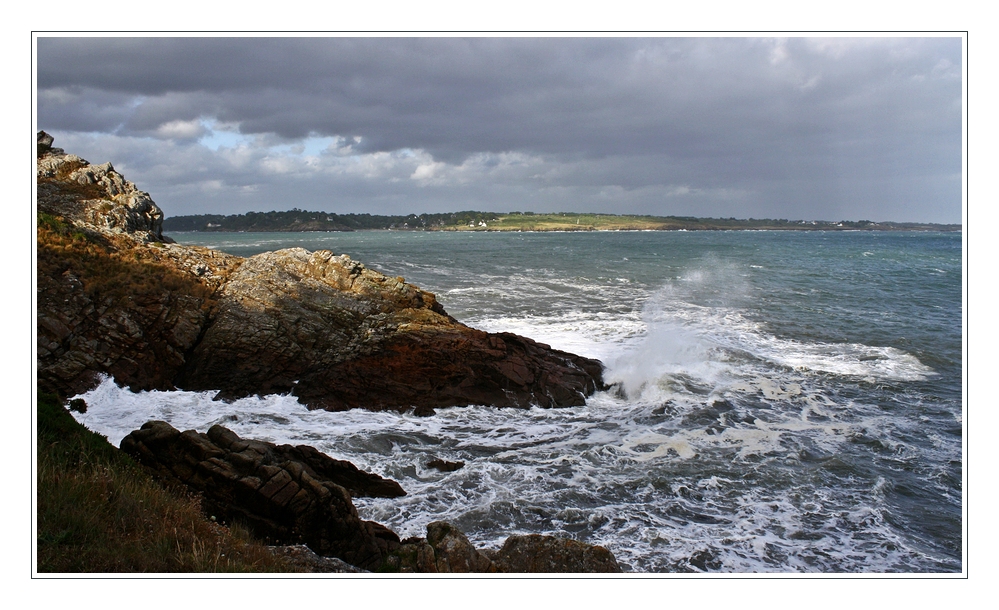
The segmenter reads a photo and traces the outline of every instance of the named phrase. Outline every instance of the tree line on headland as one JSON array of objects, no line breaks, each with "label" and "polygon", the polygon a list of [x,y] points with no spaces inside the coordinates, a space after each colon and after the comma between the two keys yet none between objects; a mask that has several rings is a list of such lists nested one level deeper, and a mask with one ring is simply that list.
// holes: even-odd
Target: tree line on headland
[{"label": "tree line on headland", "polygon": [[372,230],[489,231],[582,231],[605,230],[827,230],[934,231],[960,231],[963,225],[903,222],[845,221],[816,221],[777,219],[700,218],[687,216],[660,216],[562,212],[556,213],[515,212],[505,213],[470,211],[401,215],[343,214],[293,209],[285,211],[255,212],[228,215],[214,214],[189,215],[168,217],[164,220],[163,229],[170,232],[307,232]]}]

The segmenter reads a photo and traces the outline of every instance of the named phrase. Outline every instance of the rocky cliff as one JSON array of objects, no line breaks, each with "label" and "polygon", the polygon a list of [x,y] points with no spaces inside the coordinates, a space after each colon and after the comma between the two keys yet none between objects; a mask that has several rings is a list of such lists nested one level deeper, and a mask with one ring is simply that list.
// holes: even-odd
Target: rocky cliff
[{"label": "rocky cliff", "polygon": [[219,398],[229,399],[255,394],[291,392],[311,408],[421,409],[478,404],[508,407],[583,405],[586,396],[602,386],[601,364],[510,333],[490,334],[470,328],[451,318],[431,293],[327,251],[281,250],[244,259],[207,249],[177,245],[162,235],[162,213],[151,198],[107,164],[95,165],[52,146],[51,137],[39,132],[37,168],[38,198],[38,383],[45,390],[67,395],[90,388],[100,373],[134,389],[220,390]]},{"label": "rocky cliff", "polygon": [[[429,415],[434,407],[478,404],[511,407],[579,405],[601,385],[602,364],[509,333],[490,334],[467,327],[449,316],[433,294],[327,251],[283,250],[244,259],[203,248],[180,246],[161,234],[163,214],[151,199],[107,164],[96,166],[52,146],[52,139],[41,131],[38,141],[37,178],[37,356],[39,389],[65,396],[87,390],[104,374],[133,389],[219,390],[220,398],[289,391],[311,408],[417,409]],[[546,537],[512,537],[500,551],[480,552],[455,527],[431,523],[427,537],[403,540],[380,524],[359,519],[351,495],[403,496],[401,486],[310,449],[245,440],[217,425],[204,434],[177,431],[164,422],[150,422],[121,441],[121,448],[165,479],[200,494],[207,508],[226,520],[241,520],[260,536],[284,544],[307,544],[312,550],[364,568],[409,572],[620,571],[607,549]]]}]

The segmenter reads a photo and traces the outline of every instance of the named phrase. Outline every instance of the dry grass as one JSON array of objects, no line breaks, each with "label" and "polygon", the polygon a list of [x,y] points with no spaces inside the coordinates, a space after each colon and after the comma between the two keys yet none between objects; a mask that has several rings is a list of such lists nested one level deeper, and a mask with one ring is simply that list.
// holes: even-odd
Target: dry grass
[{"label": "dry grass", "polygon": [[81,281],[88,295],[95,300],[131,298],[140,299],[145,296],[156,296],[168,293],[194,296],[204,300],[204,309],[212,306],[211,298],[213,290],[195,278],[159,262],[150,247],[131,244],[125,241],[113,243],[105,236],[76,229],[57,216],[39,213],[37,227],[37,263],[39,276],[57,277],[69,271]]},{"label": "dry grass", "polygon": [[213,522],[202,514],[198,498],[164,489],[139,466],[100,436],[79,425],[54,397],[41,395],[38,402],[38,492],[37,569],[39,573],[85,572],[90,573],[117,572],[167,573],[178,572],[293,572],[297,569],[286,560],[274,556],[266,547],[252,539],[245,529],[235,526],[229,528]]}]

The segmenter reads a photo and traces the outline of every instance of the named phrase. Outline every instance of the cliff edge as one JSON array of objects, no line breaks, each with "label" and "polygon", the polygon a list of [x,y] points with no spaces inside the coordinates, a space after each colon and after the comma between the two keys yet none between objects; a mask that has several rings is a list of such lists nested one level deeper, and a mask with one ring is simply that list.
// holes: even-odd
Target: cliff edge
[{"label": "cliff edge", "polygon": [[95,165],[53,146],[51,136],[39,131],[37,164],[38,370],[40,388],[66,396],[86,390],[104,373],[134,390],[163,389],[219,390],[219,398],[230,399],[257,394],[290,392],[310,408],[422,409],[477,404],[505,407],[557,407],[583,405],[586,397],[602,386],[602,364],[510,333],[486,333],[468,327],[450,317],[432,293],[365,267],[347,256],[292,248],[245,259],[204,248],[177,245],[162,234],[163,213],[146,192],[140,191],[109,164]]}]

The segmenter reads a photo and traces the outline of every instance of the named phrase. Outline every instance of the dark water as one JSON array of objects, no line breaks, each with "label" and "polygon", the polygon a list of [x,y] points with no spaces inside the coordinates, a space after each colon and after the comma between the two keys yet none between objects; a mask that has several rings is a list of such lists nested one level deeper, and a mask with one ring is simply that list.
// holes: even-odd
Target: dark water
[{"label": "dark water", "polygon": [[[399,481],[410,495],[396,500],[357,500],[362,517],[383,522],[404,536],[422,534],[426,523],[442,518],[457,523],[479,546],[497,546],[511,532],[561,534],[609,547],[630,571],[819,572],[960,572],[962,568],[962,235],[929,233],[668,232],[586,233],[419,233],[367,232],[340,234],[176,234],[179,242],[206,245],[244,256],[284,247],[333,250],[434,292],[453,317],[487,331],[511,331],[604,361],[617,390],[594,395],[585,407],[559,410],[442,409],[432,418],[361,412],[309,413],[288,397],[263,397],[220,406],[205,395],[180,392],[132,395],[107,383],[87,397],[92,408],[81,419],[115,440],[153,417],[200,430],[221,421],[243,435],[286,442],[305,443]],[[424,466],[433,456],[467,463],[461,470],[444,474]]]}]

